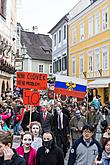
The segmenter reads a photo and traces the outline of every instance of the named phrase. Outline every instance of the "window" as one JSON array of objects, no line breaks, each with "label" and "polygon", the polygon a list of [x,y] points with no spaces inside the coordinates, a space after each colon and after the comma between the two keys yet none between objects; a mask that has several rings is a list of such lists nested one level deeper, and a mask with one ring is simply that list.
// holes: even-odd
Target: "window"
[{"label": "window", "polygon": [[108,58],[109,54],[108,49],[108,47],[106,46],[102,48],[102,69],[104,70],[108,70],[109,59]]},{"label": "window", "polygon": [[84,23],[81,23],[80,26],[80,41],[83,41],[84,39]]},{"label": "window", "polygon": [[54,44],[53,44],[55,48],[56,46],[56,33],[54,36]]},{"label": "window", "polygon": [[53,62],[53,73],[56,73],[55,62]]},{"label": "window", "polygon": [[7,0],[1,0],[1,7],[0,12],[3,17],[6,18],[6,6]]},{"label": "window", "polygon": [[66,37],[66,25],[64,25],[63,28],[63,38],[65,41]]},{"label": "window", "polygon": [[67,56],[64,56],[62,59],[62,69],[63,71],[67,69]]},{"label": "window", "polygon": [[76,73],[76,57],[73,57],[72,60],[72,75],[75,75]]},{"label": "window", "polygon": [[108,8],[105,8],[102,12],[102,31],[107,30],[108,26]]},{"label": "window", "polygon": [[50,63],[49,68],[49,74],[52,74],[52,65]]},{"label": "window", "polygon": [[59,39],[58,41],[60,44],[61,40],[61,30],[59,30]]},{"label": "window", "polygon": [[88,53],[88,71],[91,72],[93,71],[93,52],[91,51],[89,52]]},{"label": "window", "polygon": [[61,59],[59,59],[58,62],[58,72],[62,71],[61,70]]},{"label": "window", "polygon": [[93,17],[90,17],[88,20],[88,37],[92,37],[93,35]]},{"label": "window", "polygon": [[100,13],[97,13],[95,16],[95,34],[98,34],[100,31]]},{"label": "window", "polygon": [[44,71],[44,66],[41,64],[39,64],[39,73],[43,73]]},{"label": "window", "polygon": [[80,73],[83,73],[84,71],[84,55],[80,55]]},{"label": "window", "polygon": [[73,45],[76,44],[76,28],[73,28],[72,32],[73,44]]},{"label": "window", "polygon": [[94,54],[94,70],[97,71],[100,69],[100,49],[95,49]]}]

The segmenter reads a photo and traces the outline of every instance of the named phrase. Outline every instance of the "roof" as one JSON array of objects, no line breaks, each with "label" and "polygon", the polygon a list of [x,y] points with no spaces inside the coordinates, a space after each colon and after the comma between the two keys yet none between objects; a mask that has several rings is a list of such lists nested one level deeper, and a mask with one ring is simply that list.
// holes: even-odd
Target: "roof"
[{"label": "roof", "polygon": [[24,45],[25,45],[27,52],[28,55],[33,59],[37,60],[52,61],[52,41],[50,37],[48,36],[50,35],[40,34],[36,34],[33,32],[21,31],[21,44]]},{"label": "roof", "polygon": [[62,17],[58,23],[57,21],[57,24],[47,33],[50,33],[51,35],[52,32],[63,20],[68,21],[68,17],[67,19],[68,13]]}]

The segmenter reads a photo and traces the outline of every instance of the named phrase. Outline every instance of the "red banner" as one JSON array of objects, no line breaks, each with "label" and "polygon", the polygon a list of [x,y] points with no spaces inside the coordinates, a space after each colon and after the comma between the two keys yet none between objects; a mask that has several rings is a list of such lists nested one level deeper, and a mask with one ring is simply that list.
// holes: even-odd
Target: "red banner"
[{"label": "red banner", "polygon": [[16,86],[19,88],[30,89],[45,90],[46,90],[47,86],[47,74],[43,74],[30,72],[17,72],[16,75]]},{"label": "red banner", "polygon": [[24,105],[30,105],[39,106],[40,104],[40,93],[39,92],[35,92],[30,90],[23,90],[23,101]]}]

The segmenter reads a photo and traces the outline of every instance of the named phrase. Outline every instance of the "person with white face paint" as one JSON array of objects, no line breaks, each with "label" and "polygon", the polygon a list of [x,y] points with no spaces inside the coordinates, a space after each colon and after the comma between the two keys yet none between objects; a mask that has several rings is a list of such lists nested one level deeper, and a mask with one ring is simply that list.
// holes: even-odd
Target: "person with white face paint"
[{"label": "person with white face paint", "polygon": [[25,161],[26,161],[26,165],[36,165],[36,155],[37,153],[35,149],[31,147],[31,144],[33,139],[32,138],[32,134],[31,133],[27,131],[24,135],[23,134],[21,138],[22,142],[22,145],[16,149],[17,153],[23,157],[24,157]]},{"label": "person with white face paint", "polygon": [[31,122],[30,127],[30,132],[31,132],[33,136],[33,140],[31,145],[34,149],[38,150],[38,148],[42,146],[42,142],[41,133],[41,124],[39,122],[35,121],[33,122]]}]

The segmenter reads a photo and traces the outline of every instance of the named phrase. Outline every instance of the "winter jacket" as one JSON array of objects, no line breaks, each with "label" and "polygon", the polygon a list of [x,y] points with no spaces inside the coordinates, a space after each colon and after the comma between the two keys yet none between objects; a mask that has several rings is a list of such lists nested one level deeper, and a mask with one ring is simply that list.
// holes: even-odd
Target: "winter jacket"
[{"label": "winter jacket", "polygon": [[[69,122],[70,130],[71,130],[72,138],[73,139],[75,140],[78,139],[79,137],[81,137],[81,131],[80,130],[76,131],[76,129],[78,129],[79,127],[81,125],[82,128],[86,124],[86,120],[85,117],[82,116],[78,120],[77,117],[75,116],[71,118],[70,123]],[[81,123],[81,124],[80,124]]]},{"label": "winter jacket", "polygon": [[98,154],[98,160],[100,160],[102,155],[102,150],[100,144],[94,139],[93,138],[89,145],[88,147],[87,145],[83,139],[83,136],[81,137],[74,142],[70,151],[69,159],[68,164],[69,165],[93,165],[96,157]]},{"label": "winter jacket", "polygon": [[55,146],[47,153],[45,153],[45,148],[44,147],[40,147],[37,152],[36,163],[36,165],[64,165],[64,159],[62,150],[58,147],[56,146]]},{"label": "winter jacket", "polygon": [[[36,165],[36,157],[37,153],[36,150],[31,147],[30,150],[29,156],[28,159],[28,165]],[[21,146],[16,149],[17,153],[23,157],[24,157],[24,150],[23,146]]]},{"label": "winter jacket", "polygon": [[107,161],[109,161],[109,165],[110,165],[110,155],[108,155],[104,150],[102,154],[102,160],[101,158],[102,162],[102,165],[108,165]]},{"label": "winter jacket", "polygon": [[24,158],[23,158],[16,153],[12,156],[12,159],[10,160],[4,160],[3,157],[0,157],[0,165],[26,165]]}]

